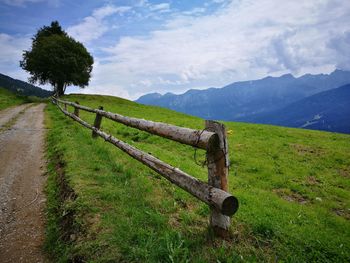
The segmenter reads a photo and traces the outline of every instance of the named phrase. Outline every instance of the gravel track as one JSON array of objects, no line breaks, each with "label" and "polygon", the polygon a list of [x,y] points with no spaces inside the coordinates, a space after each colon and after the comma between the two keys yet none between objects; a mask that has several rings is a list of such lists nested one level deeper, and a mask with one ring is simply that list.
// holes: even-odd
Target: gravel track
[{"label": "gravel track", "polygon": [[45,222],[45,216],[44,211],[46,199],[43,191],[46,178],[45,173],[46,164],[44,160],[44,137],[45,133],[44,124],[44,112],[45,104],[40,104],[36,105],[23,105],[5,110],[0,113],[0,126],[6,126],[6,123],[15,122],[10,128],[3,129],[0,133],[0,262],[4,263],[9,262],[47,262],[42,249],[45,234],[44,230]]},{"label": "gravel track", "polygon": [[15,107],[11,107],[4,110],[0,111],[0,127],[5,125],[6,124],[12,119],[17,116],[20,112],[29,106],[31,106],[27,104],[23,104]]}]

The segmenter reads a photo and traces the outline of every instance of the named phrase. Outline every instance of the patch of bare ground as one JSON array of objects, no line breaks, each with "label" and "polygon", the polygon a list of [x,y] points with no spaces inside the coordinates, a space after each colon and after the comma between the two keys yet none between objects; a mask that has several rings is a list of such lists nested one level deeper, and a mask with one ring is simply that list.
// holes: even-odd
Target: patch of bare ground
[{"label": "patch of bare ground", "polygon": [[[66,243],[75,243],[79,241],[85,233],[83,228],[81,224],[77,223],[76,218],[76,214],[77,212],[74,203],[78,196],[77,195],[69,184],[66,177],[65,172],[65,164],[60,155],[57,153],[54,159],[50,161],[55,164],[55,170],[56,174],[55,179],[55,184],[58,191],[57,197],[59,201],[58,203],[58,207],[55,208],[55,213],[58,220],[59,234],[60,232],[59,238],[61,242]],[[86,262],[84,257],[77,254],[73,257],[69,258],[69,262],[73,262],[77,263],[82,262]],[[86,223],[91,224],[95,222],[94,220],[100,220],[97,217]]]},{"label": "patch of bare ground", "polygon": [[313,147],[300,144],[291,144],[291,147],[300,155],[309,155],[320,156],[324,154],[324,151],[320,148]]},{"label": "patch of bare ground", "polygon": [[343,177],[346,178],[350,178],[350,167],[346,167],[348,168],[340,169],[338,170],[339,174]]},{"label": "patch of bare ground", "polygon": [[311,186],[315,186],[321,184],[321,181],[314,176],[308,176],[306,179],[307,184]]},{"label": "patch of bare ground", "polygon": [[335,208],[331,210],[333,211],[333,212],[339,216],[340,216],[348,220],[350,220],[350,209],[342,208]]},{"label": "patch of bare ground", "polygon": [[60,214],[61,214],[60,227],[61,239],[64,241],[74,241],[76,237],[76,234],[73,227],[74,223],[74,210],[68,207],[64,207],[65,202],[69,202],[75,200],[77,196],[73,190],[68,184],[65,178],[64,167],[64,163],[60,160],[56,165],[57,179],[57,183],[59,191],[59,204],[62,204]]},{"label": "patch of bare ground", "polygon": [[296,192],[288,190],[289,189],[284,189],[278,188],[280,189],[273,189],[274,194],[275,193],[282,198],[287,201],[292,202],[296,202],[300,204],[305,204],[309,202],[309,201],[307,198]]}]

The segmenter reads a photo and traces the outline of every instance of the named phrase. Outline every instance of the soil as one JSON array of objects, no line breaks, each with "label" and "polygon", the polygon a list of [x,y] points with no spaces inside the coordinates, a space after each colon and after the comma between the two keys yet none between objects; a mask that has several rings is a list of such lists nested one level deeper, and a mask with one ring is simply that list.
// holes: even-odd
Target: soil
[{"label": "soil", "polygon": [[45,216],[44,211],[46,199],[43,191],[46,178],[45,173],[46,164],[44,158],[44,138],[45,133],[44,122],[44,112],[45,104],[40,104],[36,105],[23,105],[0,112],[0,125],[3,126],[9,123],[14,125],[0,131],[0,262],[4,263],[9,262],[48,262],[42,250],[45,233]]},{"label": "soil", "polygon": [[300,204],[305,204],[309,202],[309,200],[305,197],[296,192],[290,192],[286,189],[273,189],[272,191],[284,199],[290,202],[297,202]]},{"label": "soil", "polygon": [[11,107],[4,110],[0,111],[0,127],[5,125],[6,124],[12,119],[17,116],[20,112],[29,106],[31,106],[27,104],[25,104],[15,107]]}]

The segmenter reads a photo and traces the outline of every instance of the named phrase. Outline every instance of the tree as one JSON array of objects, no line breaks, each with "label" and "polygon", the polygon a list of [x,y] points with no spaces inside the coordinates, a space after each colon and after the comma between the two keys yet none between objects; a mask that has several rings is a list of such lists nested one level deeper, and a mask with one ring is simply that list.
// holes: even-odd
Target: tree
[{"label": "tree", "polygon": [[53,21],[50,26],[45,26],[40,29],[32,39],[33,40],[31,50],[23,52],[23,60],[20,61],[20,66],[32,75],[28,80],[32,83],[38,82],[42,84],[50,83],[53,87],[56,95],[60,96],[64,94],[67,85],[74,85],[83,88],[88,84],[91,74],[93,62],[93,58],[82,44],[76,41],[63,30],[57,21]]}]

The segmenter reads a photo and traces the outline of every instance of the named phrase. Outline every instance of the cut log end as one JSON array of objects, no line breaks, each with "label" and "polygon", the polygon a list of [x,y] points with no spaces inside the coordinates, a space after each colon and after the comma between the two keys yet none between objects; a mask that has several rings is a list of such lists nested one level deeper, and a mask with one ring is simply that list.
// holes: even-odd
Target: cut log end
[{"label": "cut log end", "polygon": [[222,209],[221,210],[222,214],[229,216],[230,216],[234,215],[237,211],[239,207],[239,203],[237,198],[233,196],[229,196],[223,201],[222,205]]}]

